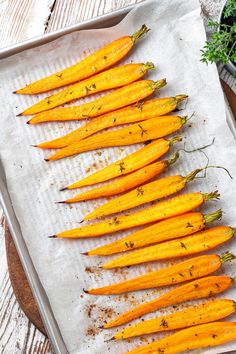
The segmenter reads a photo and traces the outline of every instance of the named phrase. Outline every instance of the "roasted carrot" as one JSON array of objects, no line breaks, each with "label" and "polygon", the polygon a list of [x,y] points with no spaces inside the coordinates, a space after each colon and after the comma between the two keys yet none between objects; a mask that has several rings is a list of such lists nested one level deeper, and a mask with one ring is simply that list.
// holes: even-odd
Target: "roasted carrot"
[{"label": "roasted carrot", "polygon": [[236,339],[236,323],[232,322],[212,322],[212,323],[200,325],[184,329],[178,332],[142,347],[137,348],[126,353],[127,354],[174,354],[181,353],[193,349],[211,347],[223,344]]},{"label": "roasted carrot", "polygon": [[155,82],[151,80],[140,80],[125,86],[117,89],[114,91],[93,101],[76,106],[74,106],[63,108],[56,108],[45,112],[39,113],[27,122],[29,124],[36,124],[45,122],[60,121],[64,121],[79,120],[91,118],[95,117],[114,110],[120,108],[124,107],[137,102],[151,95],[156,89],[166,86],[166,80],[162,79]]},{"label": "roasted carrot", "polygon": [[86,138],[106,128],[122,125],[122,124],[133,123],[144,120],[159,116],[165,115],[176,109],[179,103],[185,100],[189,96],[183,95],[178,95],[174,97],[160,98],[156,98],[143,102],[138,103],[131,106],[125,107],[105,114],[91,120],[79,128],[61,137],[55,139],[51,141],[46,142],[36,145],[39,148],[47,149],[56,148],[62,148],[76,142]]},{"label": "roasted carrot", "polygon": [[44,160],[49,161],[56,160],[89,151],[107,147],[122,146],[130,145],[147,141],[153,140],[164,137],[173,133],[182,128],[182,126],[187,122],[187,116],[182,117],[178,116],[163,116],[161,117],[157,117],[145,120],[145,121],[138,123],[113,131],[104,132],[80,141],[61,149],[57,152]]},{"label": "roasted carrot", "polygon": [[108,184],[90,190],[79,194],[72,198],[71,198],[59,203],[73,203],[93,199],[110,196],[122,193],[133,188],[138,186],[158,175],[163,172],[171,165],[176,162],[180,154],[177,152],[168,160],[158,161],[154,163],[144,167],[129,174],[121,177],[114,181]]},{"label": "roasted carrot", "polygon": [[118,283],[116,283],[99,288],[95,288],[86,290],[86,293],[94,295],[106,295],[119,294],[134,291],[153,288],[177,284],[202,277],[210,274],[220,269],[222,264],[235,258],[235,256],[230,253],[226,253],[221,256],[209,254],[192,258],[173,265],[166,268],[163,268],[156,271],[149,272],[143,275]]},{"label": "roasted carrot", "polygon": [[164,139],[161,139],[154,141],[133,153],[127,156],[122,159],[117,161],[98,171],[81,180],[70,185],[62,190],[67,189],[73,189],[96,184],[102,182],[124,175],[128,174],[141,168],[155,161],[162,156],[167,153],[172,145],[176,142],[181,141],[181,137],[177,137],[168,140]]},{"label": "roasted carrot", "polygon": [[[148,302],[140,304],[140,305],[129,310],[121,314],[114,319],[104,325],[104,328],[109,328],[121,325],[131,321],[142,316],[146,314],[168,306],[174,305],[188,301],[193,300],[199,299],[206,298],[216,295],[225,291],[231,287],[235,283],[235,279],[227,276],[209,276],[189,282],[183,285],[177,287],[169,291],[157,298]],[[190,271],[192,272],[192,268]]]},{"label": "roasted carrot", "polygon": [[232,314],[236,311],[236,305],[235,301],[227,299],[220,299],[211,301],[179,311],[166,315],[139,322],[116,333],[112,339],[126,339],[131,337],[140,336],[146,334],[169,331],[172,330],[190,327],[197,325],[216,321],[226,317]]},{"label": "roasted carrot", "polygon": [[222,214],[222,210],[218,210],[214,212],[206,215],[199,212],[192,212],[165,220],[159,222],[145,228],[137,231],[129,235],[111,243],[101,246],[90,251],[86,252],[86,255],[109,255],[129,250],[133,250],[138,248],[165,241],[185,236],[190,235],[205,228],[207,224],[212,222],[221,218]]},{"label": "roasted carrot", "polygon": [[189,236],[182,237],[182,238],[164,242],[153,246],[143,248],[114,259],[102,266],[105,269],[109,269],[117,267],[121,267],[153,261],[162,260],[173,258],[177,258],[195,254],[201,252],[210,250],[226,242],[232,238],[236,232],[236,229],[226,226],[218,226],[199,232]]},{"label": "roasted carrot", "polygon": [[180,175],[170,176],[165,177],[148,183],[140,186],[118,197],[113,199],[98,207],[93,211],[84,217],[84,220],[88,220],[106,216],[124,211],[155,200],[159,200],[176,193],[181,190],[185,187],[187,183],[194,180],[197,174],[202,171],[202,169],[198,169],[193,171],[184,177]]},{"label": "roasted carrot", "polygon": [[186,213],[200,206],[206,201],[217,198],[219,198],[219,193],[217,191],[209,193],[194,193],[184,194],[165,201],[163,201],[152,206],[130,214],[118,216],[104,221],[100,223],[91,224],[86,226],[65,231],[49,237],[56,238],[76,238],[95,237],[114,232],[127,229],[132,227],[146,224],[161,220],[168,219],[168,218]]},{"label": "roasted carrot", "polygon": [[111,89],[120,87],[124,86],[141,78],[151,69],[154,69],[154,64],[150,62],[145,63],[147,64],[142,63],[132,64],[127,64],[122,66],[116,67],[91,77],[66,88],[53,95],[49,96],[30,107],[21,113],[21,115],[30,115],[42,112],[56,107],[75,100],[81,98],[97,93]]},{"label": "roasted carrot", "polygon": [[25,94],[35,94],[44,92],[70,84],[85,79],[106,69],[113,65],[122,59],[132,48],[138,39],[142,38],[144,34],[148,32],[148,28],[144,24],[140,29],[131,36],[125,36],[113,41],[94,52],[88,56],[84,59],[78,62],[72,66],[66,68],[56,73],[25,86],[25,87],[16,91],[16,93]]}]

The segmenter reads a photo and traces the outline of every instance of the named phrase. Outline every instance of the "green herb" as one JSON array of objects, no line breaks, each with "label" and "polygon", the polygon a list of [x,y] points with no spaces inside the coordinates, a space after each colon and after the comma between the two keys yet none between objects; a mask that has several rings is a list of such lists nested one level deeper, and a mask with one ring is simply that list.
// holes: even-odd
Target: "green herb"
[{"label": "green herb", "polygon": [[144,134],[147,134],[148,136],[148,131],[144,129],[143,128],[139,123],[138,125],[141,130],[141,136],[143,137]]},{"label": "green herb", "polygon": [[187,250],[187,249],[186,245],[182,242],[180,242],[181,247]]},{"label": "green herb", "polygon": [[109,225],[118,225],[120,222],[117,217],[114,217],[110,223],[109,221]]},{"label": "green herb", "polygon": [[127,242],[125,242],[126,247],[128,248],[132,248],[134,245],[135,244],[131,241]]},{"label": "green herb", "polygon": [[[207,26],[215,32],[210,36],[210,40],[206,42],[202,50],[201,61],[205,63],[220,62],[224,64],[229,61],[236,62],[236,21],[231,25],[224,23],[220,23],[210,20]],[[231,16],[235,18],[236,6],[236,0],[228,0],[223,13],[223,20]]]},{"label": "green herb", "polygon": [[144,194],[144,190],[140,187],[138,188],[137,189],[137,196],[142,195]]},{"label": "green herb", "polygon": [[120,162],[122,163],[119,163],[120,172],[122,173],[125,169],[124,164],[124,162]]},{"label": "green herb", "polygon": [[224,18],[227,18],[231,16],[235,16],[236,8],[236,1],[234,0],[228,0],[223,13]]},{"label": "green herb", "polygon": [[160,323],[160,327],[161,326],[165,328],[168,328],[168,324],[166,320],[163,318]]},{"label": "green herb", "polygon": [[138,102],[133,106],[135,107],[140,111],[142,111],[143,107],[142,107],[144,102],[142,101]]}]

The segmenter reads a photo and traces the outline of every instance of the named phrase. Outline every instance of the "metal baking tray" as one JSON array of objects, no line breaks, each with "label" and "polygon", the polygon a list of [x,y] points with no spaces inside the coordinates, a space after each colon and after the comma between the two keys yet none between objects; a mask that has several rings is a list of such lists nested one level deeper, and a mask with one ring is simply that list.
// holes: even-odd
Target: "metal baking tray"
[{"label": "metal baking tray", "polygon": [[[3,167],[0,158],[0,204],[2,207],[12,236],[15,244],[24,269],[30,285],[45,327],[53,349],[54,353],[59,354],[65,354],[69,352],[66,347],[51,308],[48,298],[35,269],[22,234],[20,226],[15,214],[7,188],[7,183]],[[70,26],[17,44],[1,49],[0,50],[0,59],[2,59],[13,55],[25,50],[39,46],[54,40],[62,36],[78,30],[103,28],[113,26],[119,23],[136,5],[132,5],[111,13],[97,17],[91,20],[87,20],[81,23]],[[231,111],[226,101],[226,106],[227,122],[235,138],[236,138],[236,124]]]}]

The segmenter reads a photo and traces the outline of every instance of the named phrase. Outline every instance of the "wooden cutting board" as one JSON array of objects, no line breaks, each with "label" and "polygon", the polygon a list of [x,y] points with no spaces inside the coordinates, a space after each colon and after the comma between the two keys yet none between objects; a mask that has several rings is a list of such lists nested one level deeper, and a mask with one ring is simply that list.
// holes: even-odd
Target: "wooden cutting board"
[{"label": "wooden cutting board", "polygon": [[36,304],[30,287],[23,268],[10,232],[7,225],[4,220],[4,226],[5,240],[7,260],[9,273],[10,278],[14,293],[19,304],[25,314],[29,319],[42,333],[46,335],[46,332],[42,321]]},{"label": "wooden cutting board", "polygon": [[[46,332],[35,302],[32,292],[29,285],[16,249],[12,237],[5,222],[4,229],[5,231],[6,249],[7,258],[9,273],[12,285],[16,298],[22,309],[31,322],[44,334],[46,335]],[[226,95],[230,105],[235,118],[236,120],[236,96],[229,86],[222,81],[223,89]]]}]

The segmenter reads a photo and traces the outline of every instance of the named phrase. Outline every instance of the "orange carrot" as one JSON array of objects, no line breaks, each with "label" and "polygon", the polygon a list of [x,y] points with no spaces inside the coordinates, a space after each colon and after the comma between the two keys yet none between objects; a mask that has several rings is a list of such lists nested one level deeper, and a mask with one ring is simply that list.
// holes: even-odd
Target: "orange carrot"
[{"label": "orange carrot", "polygon": [[44,160],[49,161],[56,160],[71,156],[85,152],[98,149],[107,147],[122,146],[130,145],[147,141],[153,140],[164,137],[173,133],[182,128],[182,126],[187,122],[187,116],[182,117],[178,116],[164,116],[160,117],[157,117],[145,120],[145,121],[138,123],[113,131],[104,132],[67,146],[67,147],[61,149],[57,152]]},{"label": "orange carrot", "polygon": [[129,174],[119,178],[114,181],[110,182],[110,183],[87,191],[79,194],[72,198],[71,198],[59,203],[73,203],[98,198],[100,198],[122,193],[135,187],[140,185],[158,175],[163,172],[171,165],[176,162],[179,156],[178,151],[174,156],[167,160],[158,161],[154,163],[139,169]]},{"label": "orange carrot", "polygon": [[174,354],[181,353],[193,349],[211,347],[225,343],[236,339],[236,323],[232,322],[212,322],[214,323],[205,324],[192,327],[185,329],[147,345],[142,347],[140,347],[126,353],[127,354]]},{"label": "orange carrot", "polygon": [[113,199],[98,207],[93,211],[88,214],[84,217],[84,220],[88,220],[98,218],[117,213],[124,211],[155,200],[159,200],[176,193],[184,188],[189,182],[193,181],[198,173],[202,171],[202,169],[198,169],[193,171],[184,177],[180,175],[172,176],[168,176],[161,179],[155,180],[132,190],[118,197]]},{"label": "orange carrot", "polygon": [[202,277],[210,274],[220,269],[222,264],[235,258],[235,256],[230,253],[226,253],[222,256],[209,254],[188,259],[179,263],[169,266],[169,267],[160,269],[156,271],[149,272],[143,275],[99,288],[93,288],[85,291],[86,293],[94,295],[107,295],[118,294],[140,290],[160,287],[177,284]]},{"label": "orange carrot", "polygon": [[236,311],[236,304],[233,300],[223,299],[214,300],[195,306],[187,308],[183,310],[166,315],[139,322],[131,326],[124,329],[113,336],[112,339],[126,339],[131,337],[140,336],[146,334],[169,331],[172,330],[190,327],[197,325],[216,321],[226,317],[232,314]]},{"label": "orange carrot", "polygon": [[56,148],[62,148],[81,140],[102,130],[106,128],[122,125],[122,124],[133,123],[141,121],[155,117],[165,115],[176,109],[177,105],[181,102],[188,98],[186,95],[178,95],[174,97],[160,98],[156,98],[143,102],[138,103],[134,105],[122,108],[105,114],[91,120],[79,128],[61,137],[55,139],[51,141],[46,142],[36,145],[39,148],[47,149]]},{"label": "orange carrot", "polygon": [[163,201],[152,206],[130,214],[118,216],[104,221],[100,223],[91,224],[86,226],[65,231],[51,236],[53,238],[76,238],[95,237],[114,232],[131,228],[133,227],[150,223],[186,213],[200,206],[206,201],[220,197],[217,192],[212,192],[210,193],[193,193],[185,194]]},{"label": "orange carrot", "polygon": [[178,258],[213,249],[222,244],[230,240],[234,236],[236,229],[226,226],[218,226],[202,231],[201,231],[192,235],[183,237],[179,239],[168,241],[152,246],[143,248],[114,259],[103,265],[103,269],[108,269],[143,263],[152,261],[163,260],[173,258]]},{"label": "orange carrot", "polygon": [[116,63],[122,59],[132,48],[138,39],[142,38],[144,34],[148,32],[148,28],[144,24],[138,31],[131,36],[125,36],[118,39],[104,46],[91,54],[84,59],[80,61],[75,64],[47,77],[43,78],[25,86],[25,87],[16,91],[16,93],[25,94],[35,94],[44,92],[70,84],[87,78],[104,70],[108,68]]},{"label": "orange carrot", "polygon": [[166,86],[166,80],[162,79],[155,82],[151,80],[140,80],[120,88],[119,88],[112,92],[93,101],[79,105],[80,106],[74,106],[63,108],[55,108],[51,110],[45,112],[39,113],[27,122],[29,124],[36,124],[45,122],[60,121],[64,121],[79,120],[91,118],[95,117],[114,110],[120,108],[124,107],[137,102],[151,95],[156,89]]},{"label": "orange carrot", "polygon": [[177,141],[181,141],[181,137],[176,137],[168,140],[161,139],[154,141],[133,153],[127,156],[122,159],[117,161],[98,171],[81,180],[70,185],[62,190],[67,189],[73,189],[96,184],[102,182],[121,176],[128,174],[141,168],[155,161],[162,156],[167,153],[172,145]]},{"label": "orange carrot", "polygon": [[[157,310],[163,308],[181,303],[192,300],[207,298],[216,295],[225,291],[231,287],[235,283],[235,279],[227,276],[209,276],[189,282],[185,284],[179,286],[150,301],[143,303],[138,306],[131,309],[121,314],[114,319],[104,325],[104,328],[109,328],[122,325],[123,324],[129,322],[146,314]],[[220,258],[223,259],[224,255]],[[192,268],[190,271],[192,272]]]},{"label": "orange carrot", "polygon": [[139,79],[143,77],[150,69],[154,69],[154,64],[149,62],[145,64],[141,63],[135,64],[127,64],[122,66],[116,67],[77,83],[64,89],[53,95],[49,96],[30,107],[21,113],[21,115],[30,115],[42,112],[56,107],[75,100],[81,98],[97,93],[111,89],[120,87],[126,85]]},{"label": "orange carrot", "polygon": [[117,253],[135,249],[169,240],[178,238],[192,234],[205,228],[207,224],[219,219],[222,217],[222,210],[218,210],[212,213],[204,215],[199,212],[192,212],[165,220],[159,222],[130,234],[129,235],[111,243],[107,244],[86,252],[86,255],[109,255]]}]

